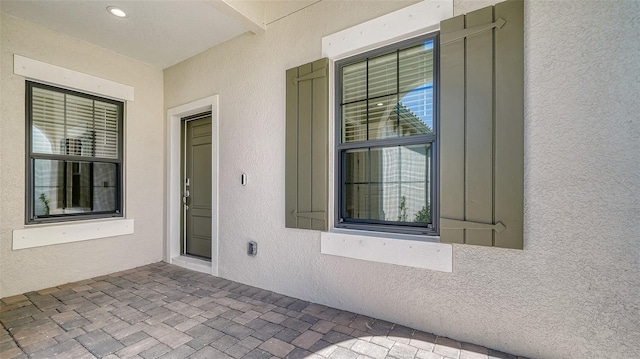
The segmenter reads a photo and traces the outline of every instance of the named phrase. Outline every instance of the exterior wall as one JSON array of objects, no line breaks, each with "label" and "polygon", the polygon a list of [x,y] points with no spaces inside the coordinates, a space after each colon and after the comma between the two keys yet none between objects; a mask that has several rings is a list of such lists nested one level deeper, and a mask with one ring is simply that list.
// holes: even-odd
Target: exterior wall
[{"label": "exterior wall", "polygon": [[[1,14],[1,31],[0,154],[0,297],[36,290],[131,268],[161,260],[163,231],[159,224],[163,218],[163,154],[164,150],[163,85],[162,69],[152,67],[83,42],[48,30],[28,22]],[[125,107],[125,212],[127,218],[136,220],[134,235],[106,238],[12,251],[12,230],[24,228],[25,184],[25,79],[13,74],[13,58],[14,54],[129,85],[135,87],[135,101],[127,103]]]},{"label": "exterior wall", "polygon": [[[407,4],[322,1],[270,24],[265,34],[241,36],[165,70],[165,109],[214,94],[220,94],[220,276],[233,280],[336,307],[400,323],[442,335],[532,357],[599,357],[622,358],[640,357],[640,198],[639,131],[640,55],[638,46],[640,2],[634,1],[527,1],[525,7],[526,56],[525,193],[525,249],[521,251],[454,245],[454,273],[447,273],[320,255],[320,232],[284,229],[285,70],[319,58],[322,37],[401,7]],[[455,15],[494,3],[490,1],[455,0]],[[246,256],[246,242],[255,239],[261,248],[257,257]],[[249,174],[246,188],[239,181],[241,172]]]}]

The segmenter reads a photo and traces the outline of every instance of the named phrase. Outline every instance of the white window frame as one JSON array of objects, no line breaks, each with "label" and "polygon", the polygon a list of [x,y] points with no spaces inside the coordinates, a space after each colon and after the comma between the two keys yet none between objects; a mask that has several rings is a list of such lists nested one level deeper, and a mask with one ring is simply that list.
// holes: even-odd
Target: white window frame
[{"label": "white window frame", "polygon": [[[350,258],[448,272],[452,272],[453,253],[451,244],[439,243],[439,236],[419,236],[404,234],[343,229],[335,229],[335,170],[335,136],[329,136],[329,208],[330,232],[321,232],[321,253]],[[322,54],[329,58],[329,133],[335,134],[335,66],[336,61],[391,44],[439,30],[440,21],[453,17],[453,0],[426,0],[421,2],[328,36],[322,39]]]},{"label": "white window frame", "polygon": [[[134,219],[126,217],[125,211],[122,218],[91,220],[85,220],[72,223],[58,224],[32,224],[13,230],[12,237],[12,249],[15,250],[110,237],[132,234],[134,233]],[[14,74],[23,77],[28,80],[125,102],[123,117],[126,118],[126,112],[127,102],[134,102],[134,87],[113,81],[25,57],[14,53]],[[126,182],[122,184],[123,197],[123,212],[126,208]],[[124,149],[126,152],[126,130],[123,134]],[[123,179],[126,178],[126,164],[123,163]]]}]

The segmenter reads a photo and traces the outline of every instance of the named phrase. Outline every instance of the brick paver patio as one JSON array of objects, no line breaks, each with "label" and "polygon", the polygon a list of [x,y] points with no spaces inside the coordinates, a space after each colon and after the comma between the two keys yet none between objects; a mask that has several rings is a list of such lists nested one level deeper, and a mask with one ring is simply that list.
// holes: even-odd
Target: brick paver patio
[{"label": "brick paver patio", "polygon": [[113,274],[2,299],[0,310],[0,358],[182,358],[315,358],[375,358],[454,358],[516,358],[511,355],[433,335],[384,321],[312,303],[160,262]]}]

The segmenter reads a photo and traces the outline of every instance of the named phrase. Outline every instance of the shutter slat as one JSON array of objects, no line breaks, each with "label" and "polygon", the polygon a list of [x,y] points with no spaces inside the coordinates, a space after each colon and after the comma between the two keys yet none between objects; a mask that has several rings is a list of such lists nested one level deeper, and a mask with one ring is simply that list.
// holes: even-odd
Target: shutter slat
[{"label": "shutter slat", "polygon": [[496,68],[502,69],[496,73],[496,83],[495,87],[496,97],[496,131],[495,186],[498,190],[495,196],[495,218],[508,225],[503,232],[495,234],[495,245],[501,247],[523,249],[523,207],[524,149],[524,72],[523,30],[524,14],[523,1],[508,1],[495,5],[495,18],[503,18],[507,20],[503,28],[495,32]]},{"label": "shutter slat", "polygon": [[[312,81],[303,81],[298,83],[298,152],[298,195],[297,212],[312,212],[311,204],[312,180],[312,86]],[[298,228],[311,229],[311,218],[305,217],[298,217]],[[299,67],[299,77],[302,77],[312,72],[312,67],[310,63]]]},{"label": "shutter slat", "polygon": [[[462,219],[465,215],[465,198],[464,193],[465,179],[465,171],[464,164],[465,160],[464,143],[465,125],[464,121],[465,113],[465,90],[464,42],[454,42],[441,46],[441,118],[440,122],[441,134],[440,138],[441,158],[441,179],[440,183],[441,195],[440,218],[454,218]],[[464,229],[440,229],[441,241],[451,243],[464,243]],[[459,16],[441,22],[441,34],[464,29],[464,16]]]},{"label": "shutter slat", "polygon": [[311,82],[312,87],[312,171],[311,208],[312,212],[318,214],[324,211],[324,220],[320,220],[316,218],[312,218],[312,224],[311,228],[317,230],[326,230],[327,225],[328,183],[328,177],[324,174],[328,173],[328,80],[328,63],[326,59],[321,59],[312,63],[312,71],[324,70],[325,74],[323,78]]},{"label": "shutter slat", "polygon": [[[466,207],[464,220],[485,223],[493,222],[493,116],[493,66],[492,31],[484,31],[467,38],[466,47],[467,67],[466,92],[466,106],[467,110],[466,127],[465,169],[466,180],[465,197]],[[493,231],[481,229],[465,229],[465,243],[470,244],[490,246],[493,244]],[[466,28],[493,22],[493,7],[486,7],[466,15]]]},{"label": "shutter slat", "polygon": [[293,68],[286,71],[286,147],[285,160],[286,164],[285,173],[285,227],[290,228],[297,228],[297,217],[292,213],[297,210],[297,182],[298,142],[297,138],[298,130],[298,86],[294,85],[293,79],[298,77],[298,68]]}]

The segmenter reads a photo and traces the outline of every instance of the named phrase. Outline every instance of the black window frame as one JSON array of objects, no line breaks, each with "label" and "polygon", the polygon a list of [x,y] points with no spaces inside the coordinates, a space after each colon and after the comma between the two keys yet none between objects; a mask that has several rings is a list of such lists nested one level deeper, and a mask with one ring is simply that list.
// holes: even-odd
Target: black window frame
[{"label": "black window frame", "polygon": [[[359,54],[335,62],[334,81],[335,140],[334,197],[335,201],[334,210],[334,228],[403,234],[430,236],[439,236],[439,178],[440,170],[439,155],[440,121],[439,110],[440,88],[439,59],[439,31],[418,36]],[[420,135],[342,143],[342,68],[348,65],[406,49],[430,40],[434,40],[433,52],[433,134]],[[430,225],[418,225],[414,222],[390,222],[380,223],[380,221],[357,219],[348,219],[343,215],[346,208],[345,199],[345,181],[346,165],[344,159],[345,151],[351,149],[377,147],[413,145],[431,143],[431,162],[432,160],[430,195],[431,201],[430,205],[431,221]]]},{"label": "black window frame", "polygon": [[[123,149],[124,136],[123,132],[124,124],[124,102],[108,98],[32,81],[25,81],[26,87],[25,96],[26,132],[26,176],[25,207],[25,224],[37,224],[110,218],[124,217],[123,200],[124,186],[123,175],[123,160],[124,156]],[[117,158],[93,157],[68,155],[64,154],[42,154],[33,152],[33,119],[32,102],[33,88],[39,88],[60,93],[103,102],[115,105],[118,109],[117,120]],[[112,163],[116,165],[116,195],[114,211],[105,211],[80,213],[52,214],[44,216],[35,215],[35,203],[37,199],[35,193],[35,159],[94,163]],[[92,171],[94,166],[90,166]]]}]

